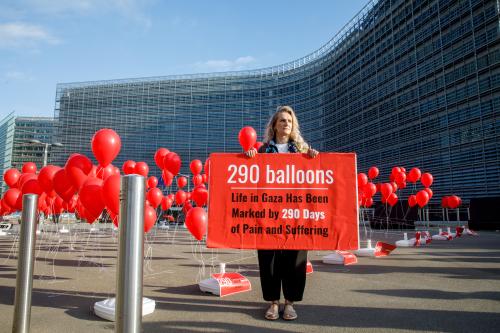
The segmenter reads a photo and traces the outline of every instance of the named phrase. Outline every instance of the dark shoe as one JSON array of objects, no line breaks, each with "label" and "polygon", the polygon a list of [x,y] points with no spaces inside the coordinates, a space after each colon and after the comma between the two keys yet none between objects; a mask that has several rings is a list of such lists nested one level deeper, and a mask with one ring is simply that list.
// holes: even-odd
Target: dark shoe
[{"label": "dark shoe", "polygon": [[291,321],[297,319],[298,316],[296,312],[293,307],[293,304],[285,304],[283,315],[283,319],[289,321]]},{"label": "dark shoe", "polygon": [[268,320],[277,320],[279,317],[279,303],[272,303],[267,310],[265,314],[265,318]]}]

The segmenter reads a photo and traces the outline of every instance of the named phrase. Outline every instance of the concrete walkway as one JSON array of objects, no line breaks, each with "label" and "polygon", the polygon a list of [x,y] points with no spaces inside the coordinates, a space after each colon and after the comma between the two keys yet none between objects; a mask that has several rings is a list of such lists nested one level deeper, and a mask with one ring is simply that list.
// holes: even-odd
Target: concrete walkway
[{"label": "concrete walkway", "polygon": [[[144,295],[156,301],[156,312],[143,318],[144,332],[399,332],[498,332],[500,325],[500,233],[482,232],[479,237],[466,236],[449,242],[433,242],[430,246],[419,248],[398,248],[388,257],[379,259],[361,258],[356,266],[337,266],[322,264],[321,259],[327,252],[308,252],[315,271],[308,278],[304,301],[297,304],[298,320],[294,322],[277,321],[270,322],[263,319],[265,305],[262,301],[256,255],[256,251],[213,250],[202,247],[183,229],[165,231],[158,230],[148,235],[145,248]],[[37,241],[37,253],[32,307],[31,332],[67,333],[114,332],[114,324],[96,317],[92,312],[94,302],[114,296],[117,237],[110,229],[93,234],[84,229],[73,229],[70,234],[62,235],[52,232],[43,233]],[[11,332],[16,272],[16,236],[0,237],[0,332]],[[217,271],[220,261],[227,263],[226,271],[238,271],[251,280],[253,291],[221,298],[200,292],[196,282]],[[403,237],[401,232],[371,234],[370,239],[392,242]]]}]

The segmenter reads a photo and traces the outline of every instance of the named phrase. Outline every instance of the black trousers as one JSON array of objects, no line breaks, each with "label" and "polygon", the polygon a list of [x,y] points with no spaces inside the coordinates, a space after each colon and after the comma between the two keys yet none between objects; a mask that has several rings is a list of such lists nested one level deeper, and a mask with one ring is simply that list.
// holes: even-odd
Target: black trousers
[{"label": "black trousers", "polygon": [[307,251],[303,250],[258,250],[258,255],[261,284],[264,300],[269,301],[275,301],[280,299],[281,291],[282,286],[285,299],[293,302],[302,300],[306,279]]}]

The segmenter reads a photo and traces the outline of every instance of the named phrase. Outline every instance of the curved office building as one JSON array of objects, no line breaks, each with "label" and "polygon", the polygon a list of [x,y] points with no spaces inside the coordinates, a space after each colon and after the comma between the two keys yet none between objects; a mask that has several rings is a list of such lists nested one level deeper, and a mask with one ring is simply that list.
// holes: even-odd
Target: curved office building
[{"label": "curved office building", "polygon": [[418,167],[434,175],[434,198],[454,193],[464,198],[500,196],[500,47],[499,2],[495,0],[382,0],[371,1],[328,43],[316,51],[296,61],[269,68],[248,71],[62,84],[57,85],[55,116],[58,120],[57,141],[64,143],[64,148],[54,152],[53,163],[64,164],[70,153],[80,152],[91,156],[90,141],[94,131],[104,127],[114,128],[122,138],[122,151],[114,164],[120,166],[127,159],[147,161],[154,175],[160,176],[152,158],[157,147],[166,147],[180,154],[184,162],[183,171],[187,174],[189,161],[196,158],[204,160],[211,152],[240,152],[237,136],[242,126],[253,126],[262,138],[265,122],[278,105],[292,105],[298,113],[305,139],[320,151],[357,152],[359,171],[366,171],[372,164],[380,167],[382,180],[386,181],[392,166]]}]

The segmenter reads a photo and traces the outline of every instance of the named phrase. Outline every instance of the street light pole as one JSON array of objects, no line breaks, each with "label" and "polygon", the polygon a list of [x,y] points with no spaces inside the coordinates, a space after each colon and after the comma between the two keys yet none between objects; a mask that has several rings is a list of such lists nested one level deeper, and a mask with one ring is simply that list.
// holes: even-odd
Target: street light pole
[{"label": "street light pole", "polygon": [[43,167],[45,167],[47,165],[48,153],[49,144],[47,143],[45,143],[44,146],[44,154]]},{"label": "street light pole", "polygon": [[43,145],[44,147],[44,153],[43,166],[41,167],[45,167],[47,165],[48,159],[48,153],[49,147],[55,146],[60,147],[64,146],[63,145],[63,144],[58,142],[52,143],[41,142],[41,141],[36,139],[32,139],[28,142],[32,144],[36,144]]}]

